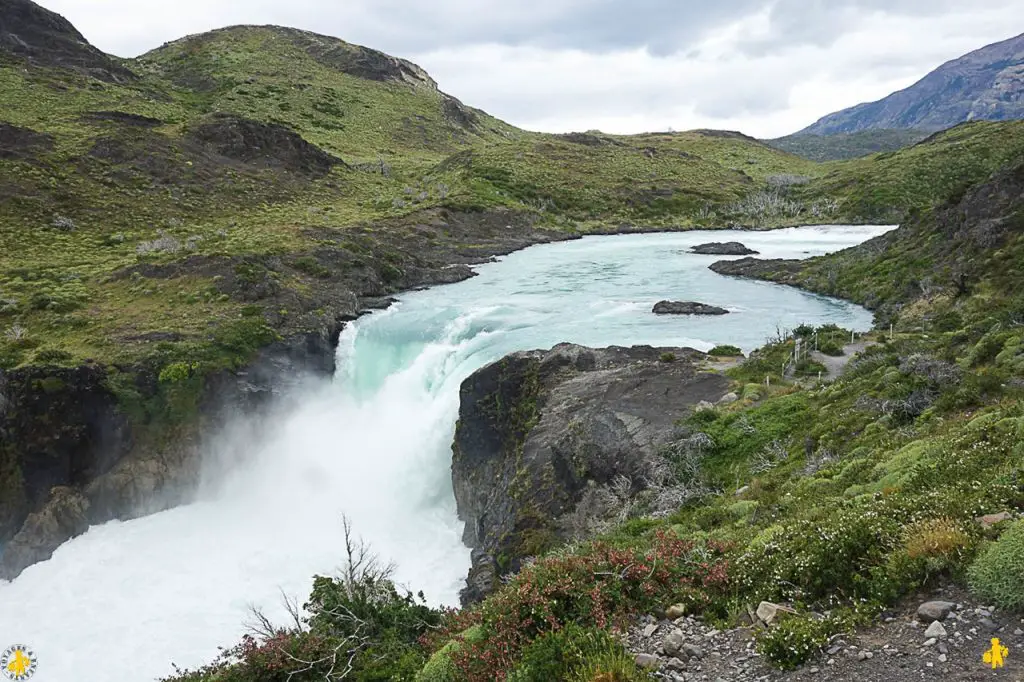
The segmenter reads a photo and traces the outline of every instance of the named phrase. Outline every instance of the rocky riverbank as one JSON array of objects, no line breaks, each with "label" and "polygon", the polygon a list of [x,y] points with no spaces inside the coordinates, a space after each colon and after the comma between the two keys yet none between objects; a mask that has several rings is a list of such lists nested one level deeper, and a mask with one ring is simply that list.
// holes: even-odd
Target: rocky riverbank
[{"label": "rocky riverbank", "polygon": [[676,464],[689,434],[676,423],[701,405],[727,399],[729,380],[720,374],[702,371],[697,364],[706,356],[692,349],[646,347],[592,349],[564,343],[551,350],[514,353],[474,373],[462,384],[459,420],[454,439],[452,473],[459,517],[466,523],[464,541],[471,547],[473,564],[462,600],[469,604],[491,593],[501,575],[517,571],[525,559],[540,554],[565,541],[588,536],[637,507],[655,514],[662,508],[673,508],[694,493],[687,477]]}]

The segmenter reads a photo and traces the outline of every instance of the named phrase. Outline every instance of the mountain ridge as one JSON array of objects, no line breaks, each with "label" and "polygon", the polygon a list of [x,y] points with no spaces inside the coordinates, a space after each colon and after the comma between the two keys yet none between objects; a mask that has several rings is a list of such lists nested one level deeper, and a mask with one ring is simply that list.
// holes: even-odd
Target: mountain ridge
[{"label": "mountain ridge", "polygon": [[830,135],[840,133],[855,133],[864,130],[914,128],[936,131],[970,120],[1010,120],[1024,117],[1024,33],[986,46],[943,64],[912,85],[874,102],[863,103],[828,115],[795,134]]}]

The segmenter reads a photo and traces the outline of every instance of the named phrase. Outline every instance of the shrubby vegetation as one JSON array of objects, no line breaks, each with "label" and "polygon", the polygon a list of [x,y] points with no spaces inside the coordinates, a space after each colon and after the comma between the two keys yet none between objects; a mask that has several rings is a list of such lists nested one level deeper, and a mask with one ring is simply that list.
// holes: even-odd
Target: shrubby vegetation
[{"label": "shrubby vegetation", "polygon": [[1024,609],[1024,521],[1018,521],[1010,526],[1000,537],[983,551],[969,569],[969,581],[972,587],[980,597],[1002,608],[1016,610]]}]

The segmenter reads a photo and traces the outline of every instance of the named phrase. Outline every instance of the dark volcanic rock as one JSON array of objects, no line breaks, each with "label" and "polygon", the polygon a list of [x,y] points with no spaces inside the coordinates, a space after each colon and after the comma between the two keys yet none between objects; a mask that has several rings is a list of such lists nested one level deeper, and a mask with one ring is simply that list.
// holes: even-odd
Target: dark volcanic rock
[{"label": "dark volcanic rock", "polygon": [[653,313],[660,315],[724,315],[730,313],[726,309],[698,302],[661,301],[654,306]]},{"label": "dark volcanic rock", "polygon": [[20,159],[31,160],[40,153],[52,150],[54,143],[52,136],[29,129],[0,122],[0,159]]},{"label": "dark volcanic rock", "polygon": [[797,271],[801,266],[800,260],[743,258],[743,259],[716,262],[708,267],[713,271],[722,275],[758,278],[763,276],[767,273],[772,273],[786,271]]},{"label": "dark volcanic rock", "polygon": [[40,511],[29,516],[20,531],[5,547],[0,564],[0,579],[12,579],[32,564],[49,559],[57,548],[66,541],[85,532],[89,526],[89,500],[79,491],[66,487],[54,487],[48,500]]},{"label": "dark volcanic rock", "polygon": [[[474,373],[462,384],[460,415],[453,446],[453,483],[460,517],[465,523],[464,540],[473,550],[473,565],[462,601],[469,603],[482,599],[501,573],[518,570],[523,558],[541,553],[569,537],[585,537],[592,523],[600,524],[604,514],[613,513],[616,498],[672,483],[653,473],[663,470],[662,448],[683,437],[675,423],[702,401],[716,402],[728,391],[728,380],[719,374],[699,372],[690,360],[704,355],[691,349],[663,349],[648,347],[593,349],[563,343],[551,350],[514,353]],[[664,361],[670,351],[674,354],[674,362]]]},{"label": "dark volcanic rock", "polygon": [[160,126],[164,123],[159,119],[142,115],[116,111],[96,111],[87,113],[82,116],[83,120],[91,122],[112,122],[130,126],[134,126],[148,128]]},{"label": "dark volcanic rock", "polygon": [[263,123],[230,115],[219,115],[209,122],[200,125],[189,131],[189,138],[200,143],[220,155],[240,162],[276,167],[313,176],[324,176],[336,165],[345,165],[342,160],[327,153],[302,138],[297,132],[280,125]]},{"label": "dark volcanic rock", "polygon": [[725,243],[715,242],[694,246],[691,253],[703,255],[716,255],[737,256],[756,255],[758,252],[747,247],[743,244],[738,242],[727,242]]},{"label": "dark volcanic rock", "polygon": [[50,11],[29,0],[3,0],[0,4],[0,52],[6,52],[38,66],[68,68],[103,81],[114,82],[127,82],[137,78],[132,72],[87,42],[72,24],[60,15]]},{"label": "dark volcanic rock", "polygon": [[126,419],[118,413],[115,396],[107,387],[106,370],[97,366],[85,366],[73,369],[34,367],[0,373],[0,542],[9,540],[24,521],[29,512],[41,508],[53,487],[82,485],[110,470],[132,445]]},{"label": "dark volcanic rock", "polygon": [[397,58],[373,49],[344,42],[336,38],[291,28],[271,27],[276,31],[303,49],[315,59],[326,66],[360,78],[379,81],[396,81],[425,86],[436,90],[436,82],[419,66],[405,59]]}]

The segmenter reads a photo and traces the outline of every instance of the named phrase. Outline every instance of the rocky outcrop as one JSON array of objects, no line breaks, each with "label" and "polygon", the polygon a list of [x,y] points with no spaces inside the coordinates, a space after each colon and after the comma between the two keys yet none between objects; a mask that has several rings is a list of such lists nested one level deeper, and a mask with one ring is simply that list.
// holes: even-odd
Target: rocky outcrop
[{"label": "rocky outcrop", "polygon": [[93,46],[63,17],[42,7],[31,0],[5,0],[0,5],[0,54],[7,53],[39,66],[71,69],[98,79],[110,82],[127,82],[137,79],[133,73]]},{"label": "rocky outcrop", "polygon": [[802,266],[801,261],[793,259],[769,259],[744,258],[736,260],[718,261],[708,267],[713,271],[720,275],[756,278],[764,278],[766,274],[790,271],[798,271]]},{"label": "rocky outcrop", "polygon": [[296,132],[282,125],[263,123],[236,116],[221,114],[191,130],[188,136],[221,156],[244,163],[276,167],[314,177],[326,175],[335,165],[345,165],[342,160],[327,153],[305,140]]},{"label": "rocky outcrop", "polygon": [[51,150],[55,144],[51,135],[36,132],[30,129],[0,122],[0,159],[21,159],[31,161],[36,159],[41,154]]},{"label": "rocky outcrop", "polygon": [[758,254],[758,252],[747,247],[743,244],[739,242],[712,242],[695,246],[690,252],[701,255],[749,256]]},{"label": "rocky outcrop", "polygon": [[679,480],[666,458],[668,449],[688,435],[675,424],[702,401],[717,402],[728,390],[728,380],[719,374],[699,372],[692,360],[705,357],[696,350],[641,347],[593,349],[563,343],[551,350],[514,353],[474,373],[462,384],[460,414],[453,447],[452,475],[459,516],[465,523],[464,541],[472,548],[473,565],[462,597],[465,603],[477,601],[490,591],[499,575],[518,569],[523,559],[540,553],[569,538],[586,536],[626,506],[657,513],[659,495],[678,504],[691,481]]},{"label": "rocky outcrop", "polygon": [[162,425],[163,414],[129,418],[129,412],[147,412],[146,404],[158,412],[167,396],[154,368],[110,368],[94,364],[75,368],[31,367],[0,373],[0,579],[12,579],[32,563],[48,559],[56,548],[93,525],[158,512],[188,501],[198,481],[201,463],[201,436],[229,414],[250,413],[268,407],[274,396],[286,391],[305,375],[333,373],[338,324],[264,347],[244,370],[233,372],[225,371],[206,377],[199,389],[197,415],[178,425]]},{"label": "rocky outcrop", "polygon": [[47,502],[40,511],[29,516],[20,531],[5,547],[0,565],[0,578],[14,578],[32,564],[48,559],[62,542],[85,532],[89,526],[89,499],[79,491],[68,487],[55,487],[51,492]]},{"label": "rocky outcrop", "polygon": [[724,308],[697,302],[661,301],[655,305],[652,312],[658,315],[725,315],[730,312]]}]

